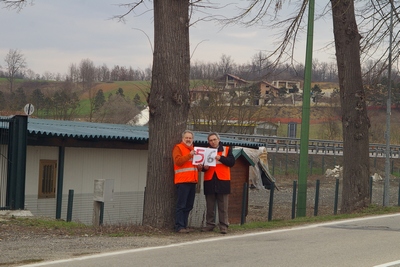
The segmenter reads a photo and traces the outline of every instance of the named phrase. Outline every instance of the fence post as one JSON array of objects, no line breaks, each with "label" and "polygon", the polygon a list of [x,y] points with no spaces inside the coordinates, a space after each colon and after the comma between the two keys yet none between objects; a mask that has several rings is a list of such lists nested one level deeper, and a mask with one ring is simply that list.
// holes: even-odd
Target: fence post
[{"label": "fence post", "polygon": [[72,218],[73,201],[74,195],[74,190],[70,189],[69,191],[68,198],[67,215],[67,222],[71,222]]},{"label": "fence post", "polygon": [[339,179],[336,179],[335,188],[335,193],[334,208],[334,215],[338,214],[337,213],[338,207],[338,202],[339,186]]},{"label": "fence post", "polygon": [[296,202],[297,192],[297,181],[295,181],[297,180],[293,181],[293,188],[292,205],[292,219],[296,218],[295,217]]},{"label": "fence post", "polygon": [[398,206],[400,206],[400,183],[399,181],[398,195]]},{"label": "fence post", "polygon": [[391,166],[390,173],[393,174],[394,170],[394,160],[391,161]]},{"label": "fence post", "polygon": [[369,183],[370,197],[370,203],[372,203],[372,194],[373,180],[372,176],[370,176],[369,179]]},{"label": "fence post", "polygon": [[273,181],[271,184],[270,195],[269,204],[268,217],[268,221],[271,221],[272,219],[273,204],[274,192],[275,188],[275,184]]},{"label": "fence post", "polygon": [[275,173],[275,154],[277,153],[274,153],[272,159],[272,166],[273,164],[272,169],[272,175],[276,174]]},{"label": "fence post", "polygon": [[285,170],[285,174],[289,173],[288,172],[288,153],[286,153],[286,159]]},{"label": "fence post", "polygon": [[317,181],[316,179],[316,188],[315,199],[314,212],[314,216],[317,216],[318,215],[318,211],[319,197],[320,182],[319,178]]},{"label": "fence post", "polygon": [[247,200],[248,188],[248,184],[246,183],[244,183],[243,189],[242,206],[241,221],[241,225],[243,225],[245,223],[247,207]]}]

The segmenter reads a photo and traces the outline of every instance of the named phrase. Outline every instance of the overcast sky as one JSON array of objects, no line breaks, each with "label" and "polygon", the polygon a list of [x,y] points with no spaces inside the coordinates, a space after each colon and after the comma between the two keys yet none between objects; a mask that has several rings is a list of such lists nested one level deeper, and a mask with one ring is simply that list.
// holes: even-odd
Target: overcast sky
[{"label": "overcast sky", "polygon": [[[152,52],[149,41],[143,31],[150,37],[150,42],[153,43],[153,24],[152,11],[142,14],[144,8],[128,16],[125,24],[110,19],[113,15],[123,14],[127,9],[117,4],[133,2],[128,0],[70,0],[66,1],[58,0],[34,0],[34,5],[29,5],[19,12],[6,9],[0,6],[0,22],[2,34],[0,41],[0,66],[5,67],[4,58],[10,49],[17,49],[25,56],[28,68],[39,74],[46,72],[66,74],[69,66],[73,63],[78,65],[82,59],[91,59],[97,67],[104,64],[111,68],[116,65],[144,69],[152,65]],[[273,50],[274,34],[270,29],[255,26],[248,29],[239,25],[223,27],[211,22],[199,22],[190,28],[190,41],[192,57],[192,61],[211,62],[218,62],[223,54],[231,57],[235,63],[241,64],[251,62],[251,58],[260,51],[269,51]],[[331,19],[328,14],[327,20],[319,20],[315,23],[314,42],[314,57],[320,61],[329,62],[334,61],[334,53],[321,49],[333,40]],[[298,41],[300,45],[296,51],[295,59],[303,64],[305,57],[306,34]],[[244,0],[236,0],[237,3],[213,12],[228,16],[236,12],[239,5],[243,6]],[[213,2],[226,3],[231,3],[235,1],[222,0]],[[194,19],[201,17],[202,13],[196,13]],[[148,1],[148,9],[152,8],[152,2]],[[321,7],[316,4],[316,10]]]}]

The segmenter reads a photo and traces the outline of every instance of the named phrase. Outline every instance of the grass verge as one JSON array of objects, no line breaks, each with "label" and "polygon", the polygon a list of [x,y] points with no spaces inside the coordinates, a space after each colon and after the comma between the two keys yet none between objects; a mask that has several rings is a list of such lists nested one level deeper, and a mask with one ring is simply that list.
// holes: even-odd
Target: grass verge
[{"label": "grass verge", "polygon": [[[104,236],[115,237],[138,236],[160,236],[174,234],[176,233],[170,229],[158,229],[147,226],[131,225],[105,225],[98,227],[88,226],[80,223],[57,220],[46,218],[17,218],[13,217],[9,219],[0,221],[0,226],[7,226],[8,231],[12,229],[20,232],[25,231],[38,234],[51,234],[74,236]],[[301,217],[290,220],[259,221],[246,223],[242,225],[230,225],[230,231],[236,233],[258,230],[271,230],[299,226],[309,224],[348,219],[370,216],[378,215],[400,213],[400,206],[385,207],[374,205],[370,206],[356,213],[350,214],[327,215],[323,216],[307,217]]]},{"label": "grass verge", "polygon": [[370,206],[356,213],[348,214],[329,215],[310,217],[299,217],[292,220],[282,220],[262,221],[252,222],[241,225],[231,225],[230,230],[237,232],[249,230],[259,230],[263,229],[268,230],[299,226],[307,224],[327,222],[332,221],[341,220],[371,216],[378,215],[400,213],[400,206],[385,207],[374,205],[370,205]]}]

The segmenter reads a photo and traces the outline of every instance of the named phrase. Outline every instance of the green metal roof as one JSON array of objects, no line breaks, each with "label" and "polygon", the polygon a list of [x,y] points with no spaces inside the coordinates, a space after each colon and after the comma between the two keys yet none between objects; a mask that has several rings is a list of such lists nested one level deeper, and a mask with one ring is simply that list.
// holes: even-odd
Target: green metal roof
[{"label": "green metal roof", "polygon": [[251,166],[255,166],[255,163],[254,162],[244,150],[245,149],[239,148],[235,149],[234,148],[232,152],[235,158],[236,159],[237,159],[241,156],[242,156],[248,161]]},{"label": "green metal roof", "polygon": [[[28,118],[28,135],[32,136],[57,137],[71,138],[94,139],[119,140],[131,140],[140,143],[147,143],[149,138],[147,126],[133,126],[125,124],[118,124],[98,123],[74,121],[52,120],[44,119]],[[221,140],[224,145],[257,148],[264,144],[239,140],[231,138],[221,137]],[[201,132],[195,132],[195,145],[202,146],[208,146],[207,137],[207,133]]]}]

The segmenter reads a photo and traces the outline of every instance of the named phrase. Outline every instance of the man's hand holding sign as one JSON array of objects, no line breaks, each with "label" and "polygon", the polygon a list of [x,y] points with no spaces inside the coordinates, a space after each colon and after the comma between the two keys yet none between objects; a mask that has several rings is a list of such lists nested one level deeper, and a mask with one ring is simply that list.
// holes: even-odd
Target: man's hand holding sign
[{"label": "man's hand holding sign", "polygon": [[194,147],[195,155],[194,153],[193,160],[193,165],[202,166],[200,167],[207,166],[216,166],[216,162],[217,150],[218,149],[214,148]]}]

